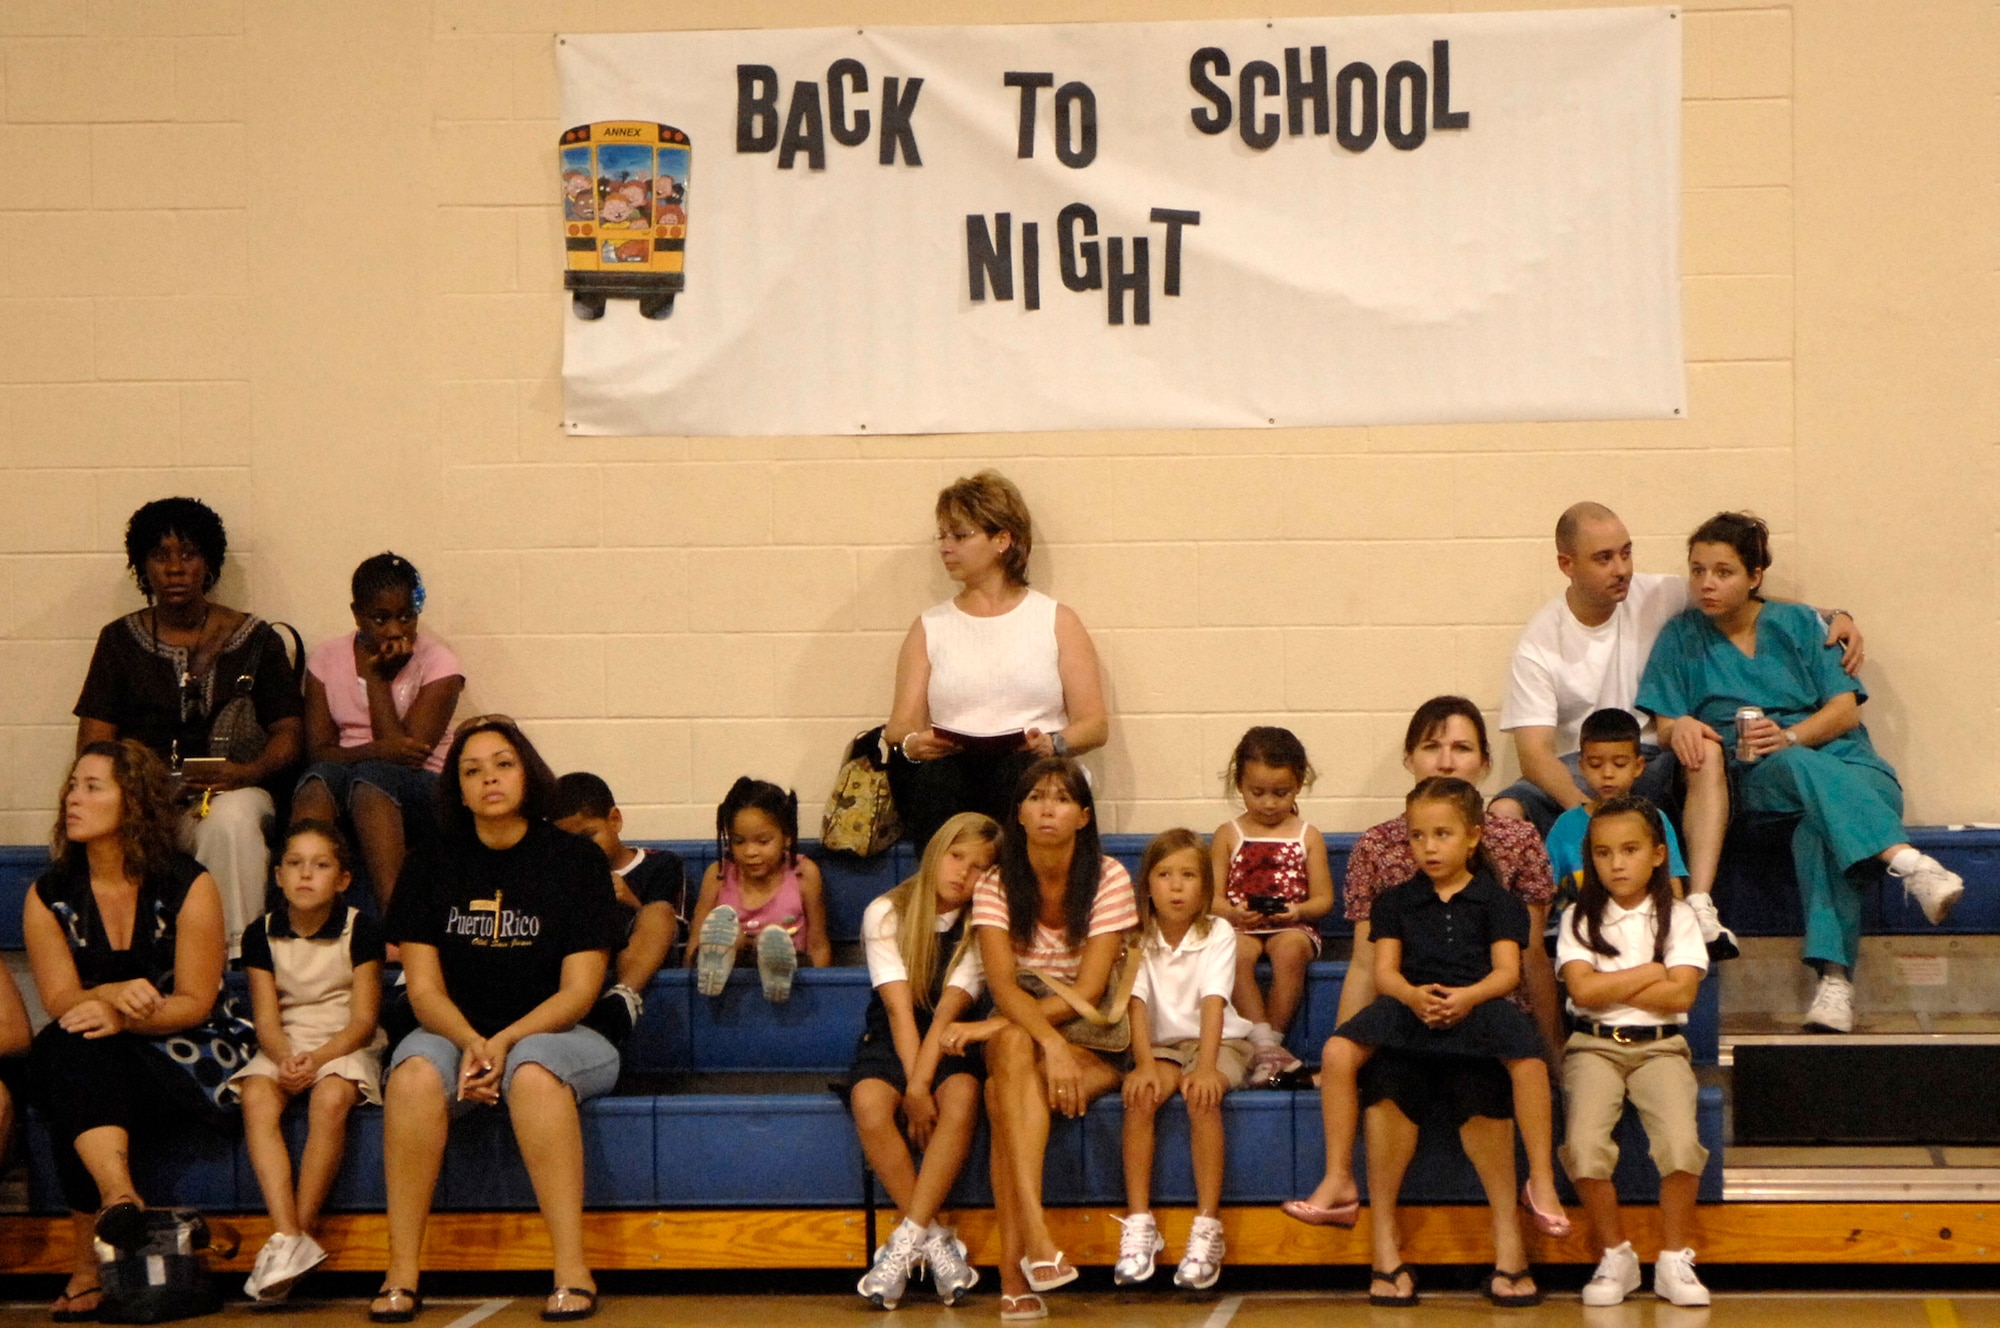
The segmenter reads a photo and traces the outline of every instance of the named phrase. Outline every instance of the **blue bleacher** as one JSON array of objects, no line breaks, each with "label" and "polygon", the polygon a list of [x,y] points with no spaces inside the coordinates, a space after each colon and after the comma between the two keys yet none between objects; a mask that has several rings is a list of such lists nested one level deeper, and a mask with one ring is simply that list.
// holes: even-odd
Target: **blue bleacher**
[{"label": "blue bleacher", "polygon": [[[865,969],[802,970],[789,1003],[773,1007],[763,1000],[753,971],[738,972],[719,999],[699,998],[684,970],[656,978],[626,1056],[628,1080],[620,1094],[587,1104],[583,1112],[590,1208],[853,1207],[861,1201],[862,1160],[842,1104],[825,1084],[847,1067],[869,995]],[[1314,1093],[1248,1092],[1227,1099],[1226,1202],[1263,1205],[1312,1188],[1324,1162],[1318,1098]],[[191,1128],[137,1151],[140,1185],[150,1197],[220,1210],[261,1210],[261,1198],[240,1139]],[[440,1210],[528,1209],[534,1200],[502,1112],[478,1112],[455,1127],[436,1201]],[[1115,1094],[1096,1103],[1082,1120],[1054,1122],[1046,1167],[1046,1198],[1051,1205],[1120,1203],[1124,1191],[1118,1143],[1122,1106]],[[1740,892],[1726,914],[1748,934],[1783,932],[1789,877],[1781,836],[1737,844],[1725,880]],[[2000,930],[2000,897],[1988,887],[2000,865],[2000,832],[1912,830],[1912,840],[1973,881],[1950,931]],[[862,908],[916,866],[912,850],[900,848],[875,860],[821,859],[829,888],[829,928],[837,944],[856,941]],[[1476,1177],[1447,1130],[1428,1129],[1404,1188],[1408,1203],[1481,1203]],[[329,1206],[336,1211],[379,1211],[383,1203],[380,1111],[362,1107],[351,1119],[349,1153]],[[1345,962],[1322,960],[1309,969],[1307,997],[1289,1042],[1310,1061],[1331,1029]],[[1161,1114],[1153,1191],[1163,1204],[1193,1202],[1184,1112],[1176,1103]],[[47,860],[44,849],[0,848],[0,947],[19,948],[20,897]],[[1658,1188],[1637,1122],[1629,1114],[1621,1129],[1620,1193],[1641,1200]],[[26,1134],[33,1211],[61,1211],[45,1131],[31,1113]],[[1706,1087],[1700,1099],[1700,1133],[1713,1154],[1700,1191],[1705,1202],[1720,1200],[1723,1125],[1720,1092]],[[1870,891],[1870,930],[1931,930],[1891,885]],[[1718,1030],[1718,983],[1711,976],[1689,1021],[1697,1062],[1714,1063]],[[991,1204],[984,1126],[951,1199],[959,1207]],[[1134,868],[1146,836],[1106,836],[1105,849]],[[714,856],[712,842],[669,843],[698,874]],[[1328,836],[1337,882],[1353,836]],[[734,1075],[756,1077],[758,1091],[723,1091],[716,1082]],[[1325,929],[1330,938],[1350,933],[1337,908]],[[297,1147],[305,1125],[297,1113],[289,1123]]]}]

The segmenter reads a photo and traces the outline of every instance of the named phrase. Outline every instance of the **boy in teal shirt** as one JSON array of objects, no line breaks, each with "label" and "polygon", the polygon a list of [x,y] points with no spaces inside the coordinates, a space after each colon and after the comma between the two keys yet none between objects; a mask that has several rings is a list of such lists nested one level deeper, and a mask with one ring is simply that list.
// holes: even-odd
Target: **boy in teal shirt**
[{"label": "boy in teal shirt", "polygon": [[[1641,749],[1642,730],[1635,716],[1620,707],[1595,710],[1583,720],[1580,731],[1580,771],[1592,794],[1584,803],[1563,813],[1550,828],[1545,842],[1558,890],[1557,908],[1574,903],[1581,881],[1583,865],[1582,852],[1591,813],[1606,799],[1628,795],[1647,764]],[[1683,894],[1687,872],[1673,822],[1663,815],[1669,871],[1676,894]],[[1739,952],[1733,932],[1720,926],[1716,939],[1708,944],[1711,961],[1733,959]]]}]

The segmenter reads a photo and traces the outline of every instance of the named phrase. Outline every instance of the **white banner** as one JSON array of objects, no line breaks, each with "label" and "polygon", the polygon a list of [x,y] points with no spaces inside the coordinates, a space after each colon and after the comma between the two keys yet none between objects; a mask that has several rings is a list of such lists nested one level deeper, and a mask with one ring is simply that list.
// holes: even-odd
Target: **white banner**
[{"label": "white banner", "polygon": [[561,36],[557,50],[566,134],[550,189],[564,189],[574,309],[565,319],[565,419],[573,434],[801,435],[1671,417],[1684,411],[1678,271],[1680,20],[1677,9],[1645,9],[1087,25],[879,28]]}]

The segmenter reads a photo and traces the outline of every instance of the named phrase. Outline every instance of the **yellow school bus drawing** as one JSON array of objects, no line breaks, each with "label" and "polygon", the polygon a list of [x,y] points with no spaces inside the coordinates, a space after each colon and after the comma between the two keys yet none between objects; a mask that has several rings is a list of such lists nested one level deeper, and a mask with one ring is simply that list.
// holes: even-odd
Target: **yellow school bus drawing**
[{"label": "yellow school bus drawing", "polygon": [[643,316],[656,319],[671,315],[674,299],[685,287],[684,263],[688,223],[688,191],[691,145],[684,131],[654,121],[598,121],[564,131],[558,144],[566,254],[565,288],[571,291],[573,312],[581,319],[602,318],[609,297],[636,298]]}]

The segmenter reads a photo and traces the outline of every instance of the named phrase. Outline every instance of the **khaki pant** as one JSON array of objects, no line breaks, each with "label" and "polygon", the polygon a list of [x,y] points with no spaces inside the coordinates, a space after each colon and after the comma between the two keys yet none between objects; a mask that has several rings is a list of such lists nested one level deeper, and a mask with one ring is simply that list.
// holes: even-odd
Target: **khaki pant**
[{"label": "khaki pant", "polygon": [[224,916],[228,954],[232,959],[239,954],[243,930],[264,912],[272,859],[265,828],[276,818],[273,797],[264,789],[252,787],[215,793],[209,800],[209,816],[199,817],[192,808],[183,812],[180,822],[180,844],[206,868],[217,884]]},{"label": "khaki pant", "polygon": [[[1246,1039],[1223,1039],[1218,1046],[1217,1069],[1224,1077],[1230,1090],[1241,1089],[1246,1082],[1249,1062],[1254,1058],[1255,1046]],[[1186,1039],[1164,1044],[1152,1044],[1154,1058],[1169,1060],[1180,1066],[1184,1072],[1191,1072],[1198,1064],[1200,1039]]]},{"label": "khaki pant", "polygon": [[1699,1141],[1697,1125],[1697,1085],[1685,1036],[1628,1044],[1576,1032],[1569,1037],[1562,1068],[1567,1110],[1567,1138],[1561,1151],[1567,1172],[1574,1180],[1610,1179],[1620,1154],[1612,1135],[1628,1096],[1639,1112],[1648,1138],[1650,1154],[1662,1177],[1678,1172],[1701,1174],[1709,1154]]}]

